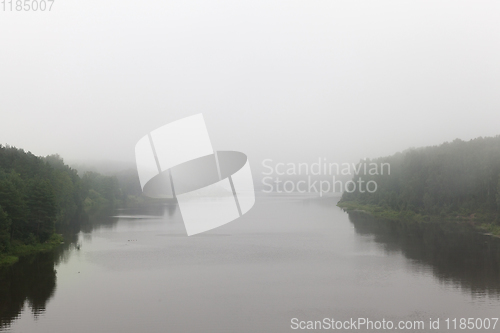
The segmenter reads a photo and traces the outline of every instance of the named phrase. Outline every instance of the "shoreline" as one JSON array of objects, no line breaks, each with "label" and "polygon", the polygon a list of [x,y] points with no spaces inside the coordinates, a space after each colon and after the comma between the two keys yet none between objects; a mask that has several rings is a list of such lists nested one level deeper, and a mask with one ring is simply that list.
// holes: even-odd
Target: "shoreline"
[{"label": "shoreline", "polygon": [[357,211],[366,213],[376,218],[380,218],[397,221],[410,221],[421,222],[438,223],[441,221],[449,221],[459,223],[467,223],[485,234],[498,238],[500,238],[500,226],[493,223],[488,223],[486,218],[480,217],[476,217],[474,213],[470,216],[460,216],[455,214],[443,216],[437,215],[423,215],[410,211],[397,211],[385,208],[375,205],[363,204],[353,201],[338,201],[337,206],[346,212]]},{"label": "shoreline", "polygon": [[32,245],[21,244],[19,245],[14,245],[12,250],[6,253],[0,254],[0,268],[8,267],[18,262],[20,257],[31,255],[43,252],[47,252],[53,250],[63,242],[63,236],[59,234],[53,234],[50,239],[45,242]]}]

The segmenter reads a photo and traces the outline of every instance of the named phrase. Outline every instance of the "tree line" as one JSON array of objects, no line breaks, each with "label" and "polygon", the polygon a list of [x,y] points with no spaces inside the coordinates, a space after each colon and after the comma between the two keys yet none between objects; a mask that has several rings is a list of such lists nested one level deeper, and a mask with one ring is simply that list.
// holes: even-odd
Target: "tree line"
[{"label": "tree line", "polygon": [[375,181],[377,185],[377,190],[371,193],[357,189],[351,192],[344,192],[340,203],[353,202],[361,204],[374,205],[400,212],[410,212],[423,215],[458,216],[471,216],[487,218],[500,224],[500,136],[485,138],[481,137],[468,141],[456,140],[435,146],[407,150],[391,156],[366,161],[362,163],[390,163],[390,175],[383,175],[357,174],[353,179],[356,183],[360,178],[367,182],[371,180]]},{"label": "tree line", "polygon": [[8,253],[15,245],[44,243],[54,234],[56,224],[70,224],[91,214],[98,214],[123,204],[127,201],[127,193],[121,189],[118,179],[113,176],[105,176],[95,172],[87,172],[80,177],[76,170],[64,164],[63,159],[58,155],[52,155],[45,157],[39,157],[29,152],[9,146],[0,146],[0,253]]}]

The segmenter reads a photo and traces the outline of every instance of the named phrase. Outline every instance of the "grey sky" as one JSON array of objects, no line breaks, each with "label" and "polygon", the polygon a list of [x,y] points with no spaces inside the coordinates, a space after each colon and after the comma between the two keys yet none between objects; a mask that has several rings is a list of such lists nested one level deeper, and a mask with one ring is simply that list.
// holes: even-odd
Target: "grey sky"
[{"label": "grey sky", "polygon": [[14,145],[40,155],[58,153],[67,160],[133,160],[135,143],[148,132],[169,122],[197,113],[203,113],[215,149],[247,152],[253,165],[266,158],[284,161],[314,161],[319,157],[348,162],[395,153],[412,146],[434,145],[457,138],[465,139],[500,134],[500,1],[153,1],[135,1],[123,0],[93,1],[56,0],[51,12],[0,12],[0,143]]}]

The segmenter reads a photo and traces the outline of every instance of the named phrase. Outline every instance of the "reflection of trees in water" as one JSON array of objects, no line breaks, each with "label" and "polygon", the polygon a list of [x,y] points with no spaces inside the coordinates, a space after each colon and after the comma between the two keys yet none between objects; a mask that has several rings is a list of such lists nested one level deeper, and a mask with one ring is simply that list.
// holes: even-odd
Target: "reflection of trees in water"
[{"label": "reflection of trees in water", "polygon": [[[79,250],[79,232],[89,236],[92,231],[102,228],[115,228],[119,218],[102,217],[89,217],[80,221],[75,221],[71,224],[60,227],[56,232],[63,235],[65,242],[51,252],[37,254],[20,258],[19,262],[11,266],[0,268],[0,330],[7,328],[20,314],[26,303],[31,309],[32,313],[36,317],[43,313],[50,298],[54,295],[56,288],[56,273],[55,266],[68,260],[72,252]],[[165,214],[172,216],[176,210],[176,205],[158,205],[127,211],[127,213],[133,215],[146,215],[161,216]]]},{"label": "reflection of trees in water", "polygon": [[418,264],[431,267],[435,276],[442,282],[455,284],[475,294],[482,294],[487,293],[493,295],[500,296],[500,239],[478,233],[469,225],[455,223],[403,222],[375,219],[361,212],[350,212],[349,219],[353,224],[357,233],[363,235],[373,235],[375,242],[382,246],[386,252],[400,252],[407,258]]},{"label": "reflection of trees in water", "polygon": [[47,301],[54,295],[56,284],[56,272],[54,268],[54,253],[43,253],[33,256],[21,258],[18,263],[0,270],[0,329],[9,326],[12,320],[16,318],[20,313],[26,301],[36,317],[45,311]]}]

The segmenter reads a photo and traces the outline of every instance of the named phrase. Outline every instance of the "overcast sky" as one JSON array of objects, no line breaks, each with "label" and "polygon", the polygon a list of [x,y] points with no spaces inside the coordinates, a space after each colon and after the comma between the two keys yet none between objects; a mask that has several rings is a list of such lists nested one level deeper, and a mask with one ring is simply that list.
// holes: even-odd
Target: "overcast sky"
[{"label": "overcast sky", "polygon": [[433,145],[459,138],[466,140],[480,136],[500,135],[500,1],[268,1],[204,1],[56,0],[50,12],[0,12],[0,143],[13,145],[40,155],[58,153],[68,161],[100,160],[133,161],[135,143],[149,131],[172,121],[201,112],[204,116],[214,148],[220,150],[238,150],[248,154],[253,165],[267,158],[277,161],[308,161],[323,157],[333,161],[354,162],[363,157],[375,157],[392,154],[410,147]]}]

